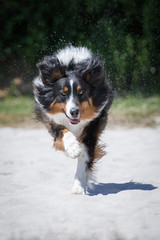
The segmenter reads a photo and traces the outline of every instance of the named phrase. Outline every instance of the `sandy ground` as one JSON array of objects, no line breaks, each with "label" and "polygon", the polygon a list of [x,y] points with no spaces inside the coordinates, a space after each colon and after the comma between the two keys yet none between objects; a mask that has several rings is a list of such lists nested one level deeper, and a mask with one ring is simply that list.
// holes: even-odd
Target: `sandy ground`
[{"label": "sandy ground", "polygon": [[94,190],[89,190],[86,196],[71,195],[71,191],[76,167],[76,160],[70,159],[66,157],[60,152],[56,152],[52,147],[52,139],[45,129],[26,129],[0,128],[0,240],[90,240],[126,240],[130,239],[137,240],[160,240],[160,182],[160,127],[157,128],[137,128],[128,130],[123,128],[106,130],[102,137],[103,141],[107,143],[107,149],[108,153],[97,165],[97,182],[94,187]]}]

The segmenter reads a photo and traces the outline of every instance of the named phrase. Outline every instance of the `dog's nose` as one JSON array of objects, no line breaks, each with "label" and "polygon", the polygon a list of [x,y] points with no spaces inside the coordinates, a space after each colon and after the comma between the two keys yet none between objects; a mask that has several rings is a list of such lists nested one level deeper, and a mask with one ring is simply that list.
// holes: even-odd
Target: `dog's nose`
[{"label": "dog's nose", "polygon": [[79,109],[77,108],[71,108],[70,113],[73,118],[77,118],[79,113]]}]

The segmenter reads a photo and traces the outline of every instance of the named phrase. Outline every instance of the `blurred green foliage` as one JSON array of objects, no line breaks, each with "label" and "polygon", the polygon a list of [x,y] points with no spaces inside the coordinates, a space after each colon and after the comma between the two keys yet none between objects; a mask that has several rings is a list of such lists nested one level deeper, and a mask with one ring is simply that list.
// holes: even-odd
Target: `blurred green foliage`
[{"label": "blurred green foliage", "polygon": [[37,1],[25,0],[1,0],[0,5],[0,27],[1,31],[0,52],[0,87],[6,86],[15,77],[19,77],[30,82],[36,73],[35,64],[45,55],[51,54],[56,50],[69,44],[77,45],[84,45],[90,48],[104,59],[106,63],[106,69],[109,80],[115,89],[122,93],[127,91],[133,93],[138,92],[147,94],[160,93],[160,14],[160,1],[156,0],[73,0],[61,0],[45,1],[41,0]]},{"label": "blurred green foliage", "polygon": [[[159,106],[160,100],[160,96],[156,95],[151,95],[153,96],[147,98],[143,96],[125,95],[126,96],[116,97],[111,108],[109,116],[109,126],[118,126],[122,125],[127,127],[148,126],[156,126],[159,122],[160,110]],[[25,127],[39,127],[40,125],[35,121],[34,110],[34,98],[27,96],[18,96],[8,95],[7,97],[3,97],[0,101],[0,126]]]}]

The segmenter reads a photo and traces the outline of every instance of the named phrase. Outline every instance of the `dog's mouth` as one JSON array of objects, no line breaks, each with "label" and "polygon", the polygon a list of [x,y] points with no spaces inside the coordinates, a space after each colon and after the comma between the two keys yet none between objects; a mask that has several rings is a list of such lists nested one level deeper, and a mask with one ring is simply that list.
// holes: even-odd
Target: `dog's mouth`
[{"label": "dog's mouth", "polygon": [[80,123],[81,119],[80,117],[78,118],[72,118],[68,117],[68,116],[63,108],[62,110],[67,118],[68,118],[71,124],[76,124]]},{"label": "dog's mouth", "polygon": [[68,117],[69,120],[71,124],[76,124],[80,123],[80,118],[76,119],[72,119]]}]

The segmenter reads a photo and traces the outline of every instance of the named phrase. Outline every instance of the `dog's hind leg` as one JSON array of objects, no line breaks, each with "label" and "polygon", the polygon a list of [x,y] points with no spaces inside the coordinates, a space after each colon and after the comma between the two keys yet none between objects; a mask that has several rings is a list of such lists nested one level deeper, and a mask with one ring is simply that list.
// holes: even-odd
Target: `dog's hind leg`
[{"label": "dog's hind leg", "polygon": [[81,152],[78,158],[77,169],[75,176],[75,180],[74,185],[72,189],[72,193],[75,194],[85,194],[86,192],[87,179],[89,178],[87,177],[88,171],[88,166],[89,158],[87,148],[84,144],[81,144]]}]

